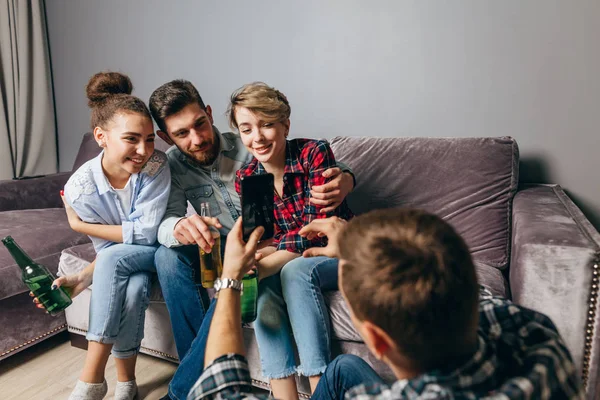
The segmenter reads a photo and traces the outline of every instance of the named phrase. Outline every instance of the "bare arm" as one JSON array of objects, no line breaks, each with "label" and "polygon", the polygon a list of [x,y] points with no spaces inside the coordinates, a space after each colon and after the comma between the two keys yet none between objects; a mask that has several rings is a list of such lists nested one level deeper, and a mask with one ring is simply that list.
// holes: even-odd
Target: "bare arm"
[{"label": "bare arm", "polygon": [[205,365],[210,365],[211,362],[220,356],[230,353],[245,355],[244,343],[242,333],[240,295],[239,291],[232,289],[225,289],[220,292],[213,318],[210,328],[206,346],[205,359]]},{"label": "bare arm", "polygon": [[278,250],[262,258],[256,263],[258,270],[260,280],[275,274],[280,271],[282,267],[290,261],[301,256],[300,254],[290,252],[286,250]]},{"label": "bare arm", "polygon": [[72,229],[80,233],[87,235],[96,237],[113,242],[118,243],[123,243],[122,225],[111,225],[93,224],[84,222],[80,220],[75,225],[71,224]]},{"label": "bare arm", "polygon": [[61,194],[70,227],[75,231],[90,236],[92,236],[117,243],[123,243],[123,230],[121,225],[110,225],[96,224],[84,222],[66,200],[63,194]]},{"label": "bare arm", "polygon": [[[206,366],[210,365],[215,359],[225,354],[234,353],[245,356],[245,350],[243,342],[241,318],[240,291],[230,288],[221,290],[218,294],[217,304],[210,328],[206,346],[205,361]],[[241,218],[239,218],[227,238],[224,257],[222,278],[241,280],[245,273],[250,270],[254,262],[258,240],[265,230],[261,227],[257,228],[251,235],[247,243],[243,243]]]}]

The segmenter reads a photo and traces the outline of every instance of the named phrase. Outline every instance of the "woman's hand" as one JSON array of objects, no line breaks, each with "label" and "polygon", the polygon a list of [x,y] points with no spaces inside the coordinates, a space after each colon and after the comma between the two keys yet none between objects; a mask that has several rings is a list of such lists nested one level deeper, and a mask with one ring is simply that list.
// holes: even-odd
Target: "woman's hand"
[{"label": "woman's hand", "polygon": [[351,174],[342,172],[341,168],[335,167],[334,168],[330,168],[323,172],[323,176],[327,178],[332,178],[330,182],[322,185],[314,186],[311,190],[311,194],[310,203],[315,205],[325,207],[320,210],[321,213],[333,212],[353,189],[354,181]]},{"label": "woman's hand", "polygon": [[[84,290],[91,285],[93,277],[93,272],[95,264],[95,259],[94,262],[89,265],[81,271],[79,273],[67,276],[60,277],[53,281],[52,285],[53,291],[59,287],[62,287],[69,295],[72,299],[78,295]],[[43,305],[35,296],[31,291],[29,295],[33,297],[33,301],[36,305],[37,308],[44,309]]]},{"label": "woman's hand", "polygon": [[257,250],[258,241],[264,232],[264,227],[257,227],[251,234],[247,243],[243,241],[242,219],[238,218],[232,229],[227,236],[223,265],[222,277],[232,279],[241,280],[246,273],[254,266]]}]

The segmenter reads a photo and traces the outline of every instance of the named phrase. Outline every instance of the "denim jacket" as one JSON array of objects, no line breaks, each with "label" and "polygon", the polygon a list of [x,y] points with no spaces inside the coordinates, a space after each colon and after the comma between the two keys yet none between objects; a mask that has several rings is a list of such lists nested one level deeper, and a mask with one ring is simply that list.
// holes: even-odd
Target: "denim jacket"
[{"label": "denim jacket", "polygon": [[253,158],[245,148],[239,136],[231,132],[220,133],[218,129],[213,126],[214,133],[219,136],[220,150],[217,159],[209,166],[200,166],[190,159],[174,145],[166,152],[172,175],[171,190],[165,215],[158,232],[158,241],[167,247],[172,247],[180,245],[173,235],[173,231],[176,224],[181,218],[185,217],[189,202],[196,212],[200,213],[200,204],[207,201],[210,205],[211,216],[217,217],[222,225],[221,234],[225,235],[229,232],[240,215],[239,210],[241,209],[240,200],[235,188],[236,171]]},{"label": "denim jacket", "polygon": [[[156,242],[158,226],[164,215],[170,190],[171,177],[166,155],[162,152],[156,149],[139,174],[132,174],[130,184],[133,188],[130,209],[124,211],[116,193],[111,186],[103,172],[101,162],[104,151],[81,166],[69,179],[64,188],[64,194],[66,201],[84,222],[107,225],[121,225],[123,232],[123,244],[134,244],[151,245]],[[114,242],[90,236],[97,254],[101,249],[111,246]]]}]

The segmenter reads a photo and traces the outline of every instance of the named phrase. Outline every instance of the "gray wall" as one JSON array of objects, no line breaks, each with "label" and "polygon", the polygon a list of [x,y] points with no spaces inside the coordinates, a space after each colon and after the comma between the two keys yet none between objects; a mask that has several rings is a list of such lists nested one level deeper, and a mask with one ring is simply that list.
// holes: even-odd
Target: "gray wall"
[{"label": "gray wall", "polygon": [[206,102],[213,106],[218,127],[226,129],[225,110],[230,92],[245,83],[261,79],[285,92],[292,104],[292,135],[309,137],[358,136],[514,136],[519,143],[523,160],[522,180],[561,183],[596,225],[600,226],[600,186],[598,153],[600,120],[600,1],[576,1],[522,0],[502,1],[313,1],[284,2],[261,0],[250,1],[46,0],[56,97],[61,171],[71,169],[82,133],[88,130],[89,116],[83,89],[90,75],[101,70],[118,70],[130,75],[136,87],[135,94],[146,100],[154,88],[171,79],[183,77],[195,83]]}]

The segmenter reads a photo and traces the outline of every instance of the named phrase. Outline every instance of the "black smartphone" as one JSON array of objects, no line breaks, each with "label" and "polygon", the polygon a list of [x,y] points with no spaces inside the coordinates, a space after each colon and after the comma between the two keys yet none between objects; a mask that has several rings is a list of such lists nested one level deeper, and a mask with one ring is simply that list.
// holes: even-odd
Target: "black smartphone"
[{"label": "black smartphone", "polygon": [[274,178],[273,174],[267,173],[268,174],[253,175],[241,178],[241,200],[243,231],[243,238],[246,242],[253,230],[259,226],[264,227],[265,231],[260,240],[271,239],[274,235]]}]

